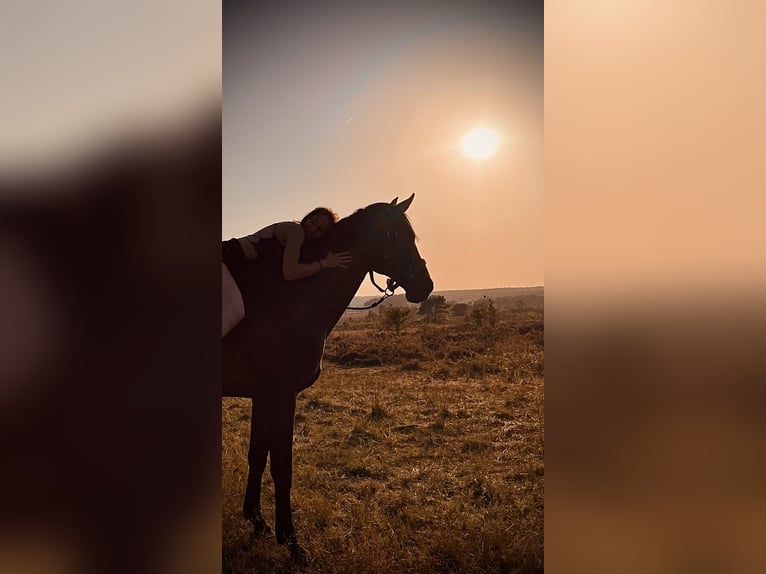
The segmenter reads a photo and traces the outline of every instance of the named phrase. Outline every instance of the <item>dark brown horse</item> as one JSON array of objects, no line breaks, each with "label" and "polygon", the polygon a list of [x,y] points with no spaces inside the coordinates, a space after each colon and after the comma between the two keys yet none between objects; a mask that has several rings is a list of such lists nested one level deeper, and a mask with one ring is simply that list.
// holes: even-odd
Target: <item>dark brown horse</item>
[{"label": "dark brown horse", "polygon": [[390,277],[389,286],[402,286],[409,302],[417,303],[426,299],[433,289],[433,284],[425,264],[415,245],[415,235],[405,214],[415,195],[402,202],[372,204],[337,222],[320,245],[305,249],[301,256],[309,260],[329,250],[352,252],[352,265],[345,269],[329,269],[305,279],[289,282],[282,279],[280,262],[258,262],[232,273],[243,294],[247,316],[223,340],[223,395],[252,398],[251,437],[248,457],[249,473],[243,508],[244,516],[254,524],[256,536],[265,536],[271,533],[260,512],[261,482],[267,459],[270,454],[276,506],[275,525],[277,541],[289,548],[294,560],[303,561],[306,553],[297,542],[291,515],[290,494],[292,475],[292,449],[294,416],[297,393],[313,384],[319,376],[325,340],[342,315],[368,272],[372,270]]}]

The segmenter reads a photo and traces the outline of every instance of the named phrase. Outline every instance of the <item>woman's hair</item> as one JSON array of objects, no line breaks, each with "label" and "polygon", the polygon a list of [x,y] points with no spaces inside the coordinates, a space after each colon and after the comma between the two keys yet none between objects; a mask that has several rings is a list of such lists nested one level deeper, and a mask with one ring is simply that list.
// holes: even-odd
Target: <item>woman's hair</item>
[{"label": "woman's hair", "polygon": [[338,217],[336,213],[329,209],[324,207],[317,207],[310,212],[302,218],[301,222],[302,226],[307,220],[315,215],[319,214],[324,215],[330,219],[331,223],[335,223],[338,221]]}]

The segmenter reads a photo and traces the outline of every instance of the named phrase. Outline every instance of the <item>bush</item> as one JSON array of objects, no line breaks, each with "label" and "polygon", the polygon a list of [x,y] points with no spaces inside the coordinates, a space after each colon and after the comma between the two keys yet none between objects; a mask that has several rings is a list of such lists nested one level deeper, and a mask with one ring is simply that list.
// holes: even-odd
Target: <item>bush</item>
[{"label": "bush", "polygon": [[401,329],[410,313],[410,309],[406,307],[395,307],[386,307],[381,310],[381,322],[384,328],[395,331],[397,335],[401,333]]},{"label": "bush", "polygon": [[418,314],[425,315],[428,320],[438,322],[446,315],[447,309],[451,306],[446,301],[445,297],[441,295],[432,295],[420,304]]},{"label": "bush", "polygon": [[454,303],[451,308],[452,315],[456,317],[465,317],[468,313],[469,305],[465,303]]}]

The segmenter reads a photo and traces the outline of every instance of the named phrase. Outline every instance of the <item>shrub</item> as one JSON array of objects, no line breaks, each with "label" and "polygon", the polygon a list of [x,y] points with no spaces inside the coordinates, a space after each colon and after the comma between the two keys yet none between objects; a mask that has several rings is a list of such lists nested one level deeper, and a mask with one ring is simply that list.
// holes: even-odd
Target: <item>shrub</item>
[{"label": "shrub", "polygon": [[420,304],[418,314],[423,315],[429,320],[436,322],[440,321],[446,314],[447,310],[450,306],[446,301],[445,297],[441,295],[432,295]]},{"label": "shrub", "polygon": [[456,303],[452,305],[451,310],[452,315],[456,317],[465,317],[468,313],[469,305],[465,303]]},{"label": "shrub", "polygon": [[401,333],[401,329],[410,313],[410,309],[406,307],[392,307],[386,307],[381,310],[381,320],[383,327],[394,331],[397,335]]}]

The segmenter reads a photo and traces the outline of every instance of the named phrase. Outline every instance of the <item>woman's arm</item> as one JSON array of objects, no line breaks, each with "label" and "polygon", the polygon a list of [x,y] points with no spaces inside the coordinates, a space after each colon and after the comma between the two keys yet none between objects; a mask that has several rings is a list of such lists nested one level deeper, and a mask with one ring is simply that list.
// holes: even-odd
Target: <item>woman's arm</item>
[{"label": "woman's arm", "polygon": [[309,263],[299,263],[300,252],[305,236],[303,228],[298,224],[290,222],[277,224],[274,234],[285,246],[282,269],[284,278],[289,281],[308,277],[318,272],[322,269],[330,267],[347,267],[351,260],[351,256],[346,252],[336,254],[331,253],[322,260]]}]

